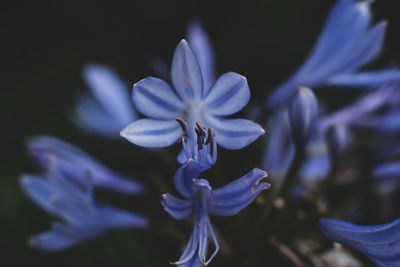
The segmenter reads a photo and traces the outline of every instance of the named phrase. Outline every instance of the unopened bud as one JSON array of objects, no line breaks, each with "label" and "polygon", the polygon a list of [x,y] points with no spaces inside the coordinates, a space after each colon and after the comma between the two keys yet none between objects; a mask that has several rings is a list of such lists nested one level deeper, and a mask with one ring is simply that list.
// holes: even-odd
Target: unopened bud
[{"label": "unopened bud", "polygon": [[300,87],[291,102],[289,106],[289,116],[292,135],[294,142],[298,145],[304,146],[308,141],[315,127],[316,123],[318,106],[316,97],[315,96],[311,89],[304,87]]}]

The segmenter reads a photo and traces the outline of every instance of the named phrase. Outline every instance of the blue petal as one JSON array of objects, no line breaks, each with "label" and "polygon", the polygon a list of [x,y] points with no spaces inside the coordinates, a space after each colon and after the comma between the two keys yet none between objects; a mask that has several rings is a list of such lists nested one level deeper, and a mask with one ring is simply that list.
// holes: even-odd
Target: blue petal
[{"label": "blue petal", "polygon": [[262,190],[268,189],[270,185],[265,182],[260,182],[260,180],[266,177],[267,173],[259,169],[255,168],[250,172],[240,178],[221,188],[213,191],[209,203],[209,212],[214,215],[231,216],[236,214],[243,209],[249,205]]},{"label": "blue petal", "polygon": [[61,250],[66,249],[85,239],[92,237],[98,234],[90,229],[82,229],[80,230],[75,228],[60,224],[56,224],[51,231],[44,232],[40,234],[33,236],[30,240],[30,245],[39,249],[49,252],[53,252]]},{"label": "blue petal", "polygon": [[50,200],[52,195],[54,195],[55,191],[53,185],[46,180],[42,177],[33,175],[23,175],[21,179],[21,185],[25,193],[39,206],[44,209],[48,212],[56,215],[58,212]]},{"label": "blue petal", "polygon": [[390,112],[387,114],[382,116],[376,126],[376,127],[378,131],[387,133],[394,132],[400,132],[400,110],[396,110],[398,111]]},{"label": "blue petal", "polygon": [[131,194],[136,194],[141,192],[145,189],[140,183],[129,178],[118,174],[103,166],[89,155],[80,149],[68,143],[56,138],[48,136],[38,136],[30,139],[27,146],[30,153],[44,169],[48,167],[52,157],[56,158],[55,162],[59,171],[65,176],[79,184],[84,184],[89,172],[93,185],[118,191],[122,193]]},{"label": "blue petal", "polygon": [[328,175],[331,168],[331,159],[328,153],[325,150],[325,153],[319,153],[308,158],[303,164],[300,170],[300,175],[305,179],[317,179],[326,178]]},{"label": "blue petal", "polygon": [[201,23],[191,23],[188,28],[187,39],[188,37],[188,42],[193,51],[193,52],[198,60],[199,65],[201,72],[203,76],[204,84],[204,92],[206,93],[211,87],[215,80],[214,61],[214,56],[209,38],[200,24]]},{"label": "blue petal", "polygon": [[361,97],[353,103],[333,113],[326,116],[321,120],[320,125],[323,132],[328,128],[333,125],[344,125],[344,126],[361,121],[363,117],[364,118],[370,115],[374,112],[385,106],[395,105],[399,102],[400,92],[398,85],[387,85],[380,88],[372,92],[368,93]]},{"label": "blue petal", "polygon": [[193,181],[194,179],[198,179],[200,174],[200,165],[195,161],[191,159],[189,159],[183,166],[179,168],[174,177],[174,183],[175,187],[180,194],[186,198],[191,198],[194,194],[196,192],[197,188]]},{"label": "blue petal", "polygon": [[180,220],[185,218],[189,216],[193,213],[193,205],[192,201],[188,200],[183,200],[175,197],[167,193],[168,194],[163,194],[161,198],[161,203],[165,210],[175,219]]},{"label": "blue petal", "polygon": [[220,76],[216,82],[206,95],[204,101],[207,111],[211,114],[219,116],[226,115],[230,115],[235,113],[239,111],[248,103],[250,96],[250,91],[245,77],[233,72],[229,72]]},{"label": "blue petal", "polygon": [[145,147],[166,147],[171,145],[177,142],[178,138],[183,134],[181,129],[178,123],[174,120],[161,120],[145,119],[141,119],[132,123],[122,130],[120,134],[129,141],[137,145]]},{"label": "blue petal", "polygon": [[139,214],[124,210],[108,206],[102,206],[98,205],[95,206],[97,214],[96,215],[96,220],[104,223],[103,227],[108,229],[123,228],[133,228],[144,227],[148,226],[149,222],[147,218]]},{"label": "blue petal", "polygon": [[197,61],[192,51],[185,40],[182,40],[178,45],[175,51],[172,62],[171,71],[171,77],[173,85],[178,94],[184,101],[196,99],[201,99],[203,95],[203,81],[201,71]]},{"label": "blue petal", "polygon": [[133,110],[133,107],[130,101],[128,87],[120,80],[116,74],[106,67],[92,64],[87,66],[83,71],[84,77],[93,94],[99,102],[113,117],[125,122],[126,124],[136,119],[136,116]]},{"label": "blue petal", "polygon": [[337,75],[331,78],[328,83],[332,85],[339,86],[363,87],[370,87],[377,86],[381,84],[393,82],[400,80],[400,71],[396,69],[384,69],[386,70],[372,71],[366,71],[355,73],[346,73]]},{"label": "blue petal", "polygon": [[352,247],[360,251],[370,258],[373,262],[379,266],[400,266],[400,219],[399,219],[387,224],[368,226],[362,226],[334,219],[322,219],[320,222],[320,228],[323,233],[332,239]]},{"label": "blue petal", "polygon": [[274,114],[276,115],[271,117],[267,124],[267,128],[270,129],[267,135],[267,147],[265,151],[263,162],[263,166],[273,177],[276,175],[283,175],[287,171],[292,160],[294,155],[294,147],[290,132],[290,128],[288,116],[287,112],[282,112]]},{"label": "blue petal", "polygon": [[206,119],[206,124],[210,127],[214,129],[216,134],[215,139],[218,144],[225,148],[230,149],[240,149],[248,145],[253,142],[261,135],[265,133],[264,129],[258,124],[252,121],[244,119],[221,119],[211,116]]},{"label": "blue petal", "polygon": [[399,179],[398,183],[399,181],[400,183],[400,162],[389,162],[391,163],[387,163],[381,164],[374,168],[373,171],[374,176],[380,179],[384,180],[388,180]]},{"label": "blue petal", "polygon": [[94,99],[87,95],[82,95],[77,100],[75,113],[73,117],[74,122],[82,129],[88,133],[98,135],[109,138],[118,138],[120,129],[126,126],[127,124],[126,122],[118,120],[104,110],[102,106]]},{"label": "blue petal", "polygon": [[160,119],[174,119],[177,117],[179,117],[184,107],[184,104],[176,94],[172,88],[164,81],[153,77],[149,77],[140,81],[134,85],[133,90],[132,98],[135,105],[138,110],[143,114],[151,118]]},{"label": "blue petal", "polygon": [[[266,105],[270,108],[275,108],[284,104],[292,97],[297,87],[301,86],[316,87],[328,84],[337,84],[351,86],[370,86],[384,83],[399,79],[396,73],[385,73],[381,71],[375,72],[368,72],[368,75],[357,76],[354,72],[358,69],[377,57],[381,51],[386,27],[386,23],[380,23],[372,27],[369,27],[371,19],[370,8],[370,1],[340,0],[332,11],[312,53],[307,60],[294,75],[276,89],[266,101]],[[380,79],[369,79],[374,76]]]}]

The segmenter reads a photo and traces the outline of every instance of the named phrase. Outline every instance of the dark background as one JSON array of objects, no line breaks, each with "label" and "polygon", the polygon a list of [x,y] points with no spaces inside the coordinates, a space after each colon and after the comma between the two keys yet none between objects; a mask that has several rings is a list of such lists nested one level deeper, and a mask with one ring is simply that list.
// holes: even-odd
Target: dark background
[{"label": "dark background", "polygon": [[[117,143],[84,134],[72,123],[70,117],[76,96],[86,88],[81,75],[82,67],[91,62],[111,66],[130,86],[135,82],[153,73],[150,67],[151,60],[156,56],[170,62],[175,46],[185,35],[188,22],[198,19],[207,31],[216,52],[217,72],[235,71],[247,77],[252,93],[251,104],[261,104],[270,90],[286,78],[307,56],[334,1],[309,0],[241,1],[93,1],[11,1],[2,3],[0,13],[1,53],[0,144],[0,266],[168,266],[168,262],[177,258],[190,233],[190,222],[176,222],[161,209],[157,195],[172,190],[172,175],[178,166],[173,159],[178,148],[167,149],[155,154],[134,146],[123,140]],[[48,229],[55,220],[31,203],[22,193],[19,186],[19,174],[38,171],[25,152],[24,143],[27,137],[40,134],[50,134],[74,143],[114,169],[141,179],[151,187],[149,197],[128,197],[102,192],[98,195],[99,200],[149,215],[156,222],[147,230],[123,230],[109,233],[102,237],[85,242],[66,251],[49,255],[26,246],[29,236]],[[384,52],[380,60],[373,63],[371,67],[393,65],[400,60],[400,31],[399,0],[380,0],[373,4],[376,22],[387,18],[389,23]],[[219,166],[214,173],[233,180],[260,163],[260,152],[264,141],[260,140],[242,152],[220,151]],[[217,228],[223,228],[226,234],[236,231],[234,237],[228,237],[228,242],[240,242],[242,246],[258,250],[251,252],[262,257],[262,248],[253,247],[251,237],[242,236],[236,227],[254,219],[251,214],[256,212],[256,207],[249,207],[250,211],[241,213],[234,218],[215,219]],[[330,90],[318,93],[322,99],[330,99],[328,106],[339,106],[349,101],[358,91]],[[234,261],[238,245],[232,244],[234,250],[222,252],[211,265],[251,266],[244,261]],[[242,159],[255,149],[252,161]],[[264,263],[274,267],[273,259],[266,258]],[[224,225],[232,219],[235,226]],[[226,180],[215,182],[222,185]]]}]

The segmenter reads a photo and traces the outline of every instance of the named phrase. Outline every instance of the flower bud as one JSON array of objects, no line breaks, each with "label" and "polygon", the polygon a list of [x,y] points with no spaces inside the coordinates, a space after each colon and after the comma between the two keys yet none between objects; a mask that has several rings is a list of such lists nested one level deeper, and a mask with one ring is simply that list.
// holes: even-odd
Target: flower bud
[{"label": "flower bud", "polygon": [[317,104],[317,100],[314,94],[311,89],[304,87],[300,87],[291,102],[289,106],[289,115],[292,137],[297,147],[298,146],[304,146],[308,141],[315,127],[316,122],[318,105]]}]

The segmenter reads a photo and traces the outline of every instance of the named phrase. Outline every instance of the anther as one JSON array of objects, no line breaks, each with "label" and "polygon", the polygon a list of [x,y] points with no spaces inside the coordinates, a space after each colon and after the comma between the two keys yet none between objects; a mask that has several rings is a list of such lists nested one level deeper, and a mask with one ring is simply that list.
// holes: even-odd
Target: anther
[{"label": "anther", "polygon": [[185,133],[187,132],[187,128],[186,130],[187,123],[181,118],[177,117],[176,120],[179,124],[183,132]]},{"label": "anther", "polygon": [[206,135],[206,128],[205,126],[201,121],[197,121],[196,124],[196,129],[199,129],[199,134],[200,132],[202,136],[205,137]]},{"label": "anther", "polygon": [[207,139],[205,143],[207,145],[213,142],[213,141],[215,137],[215,132],[213,128],[208,128],[208,135]]}]

